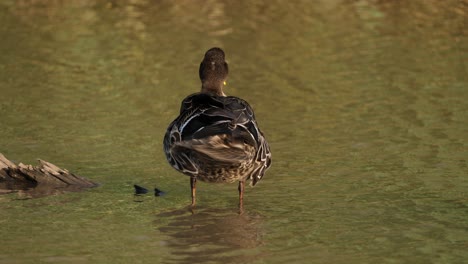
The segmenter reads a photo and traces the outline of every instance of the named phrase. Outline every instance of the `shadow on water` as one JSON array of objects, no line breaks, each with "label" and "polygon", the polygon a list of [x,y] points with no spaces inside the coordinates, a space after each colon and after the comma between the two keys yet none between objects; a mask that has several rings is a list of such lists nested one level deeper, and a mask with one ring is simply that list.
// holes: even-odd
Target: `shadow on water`
[{"label": "shadow on water", "polygon": [[[204,263],[212,261],[218,263],[245,263],[260,258],[260,253],[254,249],[263,246],[263,233],[262,224],[264,221],[264,217],[255,212],[245,212],[240,214],[231,208],[227,209],[197,207],[193,212],[187,208],[161,213],[157,215],[158,220],[154,222],[159,226],[159,231],[169,238],[163,243],[172,251],[171,258],[166,262],[173,263]],[[167,223],[161,223],[167,221]]]}]

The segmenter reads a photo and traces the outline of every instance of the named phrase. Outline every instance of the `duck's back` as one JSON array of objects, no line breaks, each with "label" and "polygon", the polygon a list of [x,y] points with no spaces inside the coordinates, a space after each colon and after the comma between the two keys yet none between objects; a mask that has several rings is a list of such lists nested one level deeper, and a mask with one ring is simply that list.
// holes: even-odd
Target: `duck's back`
[{"label": "duck's back", "polygon": [[270,151],[267,143],[259,129],[252,109],[247,102],[239,98],[231,96],[218,96],[202,93],[198,93],[189,96],[183,100],[179,116],[170,125],[164,139],[164,145],[167,158],[171,165],[178,170],[188,175],[208,181],[231,182],[237,180],[252,179],[254,184],[263,177],[264,172],[270,165]]}]

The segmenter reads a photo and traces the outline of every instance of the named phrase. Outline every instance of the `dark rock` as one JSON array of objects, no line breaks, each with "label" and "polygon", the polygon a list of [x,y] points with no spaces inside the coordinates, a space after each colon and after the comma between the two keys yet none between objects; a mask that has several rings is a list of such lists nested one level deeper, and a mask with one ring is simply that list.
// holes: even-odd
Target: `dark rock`
[{"label": "dark rock", "polygon": [[137,195],[144,194],[148,193],[148,189],[145,188],[137,185],[134,185],[135,190],[135,194]]}]

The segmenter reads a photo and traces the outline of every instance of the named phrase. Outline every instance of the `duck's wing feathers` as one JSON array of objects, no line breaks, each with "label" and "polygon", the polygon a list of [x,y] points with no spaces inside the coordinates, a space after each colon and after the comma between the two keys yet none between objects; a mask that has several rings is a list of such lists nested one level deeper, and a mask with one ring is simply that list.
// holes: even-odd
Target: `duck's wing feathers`
[{"label": "duck's wing feathers", "polygon": [[244,138],[248,144],[256,145],[258,140],[259,132],[252,109],[248,103],[239,98],[231,96],[227,97],[215,96],[200,93],[188,97],[182,102],[181,113],[178,119],[179,129],[182,140],[199,139],[215,135],[226,134],[232,135],[236,138]]},{"label": "duck's wing feathers", "polygon": [[[262,178],[265,171],[270,165],[270,158],[271,156],[268,144],[261,133],[255,120],[254,112],[247,102],[239,98],[231,96],[225,97],[208,95],[208,94],[199,93],[187,97],[183,100],[179,117],[170,125],[165,141],[171,141],[170,144],[185,148],[194,150],[205,155],[214,161],[226,163],[238,163],[252,161],[257,163],[249,177],[252,179],[252,185]],[[166,146],[170,142],[165,142]]]}]

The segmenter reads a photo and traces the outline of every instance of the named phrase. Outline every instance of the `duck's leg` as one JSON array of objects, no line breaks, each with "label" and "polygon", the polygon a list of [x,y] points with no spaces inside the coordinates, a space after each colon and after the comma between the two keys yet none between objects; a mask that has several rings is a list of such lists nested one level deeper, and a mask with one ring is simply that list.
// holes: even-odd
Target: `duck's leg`
[{"label": "duck's leg", "polygon": [[239,181],[238,189],[239,193],[239,208],[242,212],[243,208],[243,197],[245,186],[245,180],[241,180],[243,181]]},{"label": "duck's leg", "polygon": [[196,200],[196,181],[197,181],[196,177],[190,177],[191,192],[191,196],[192,200],[191,205],[192,207],[195,206]]}]

